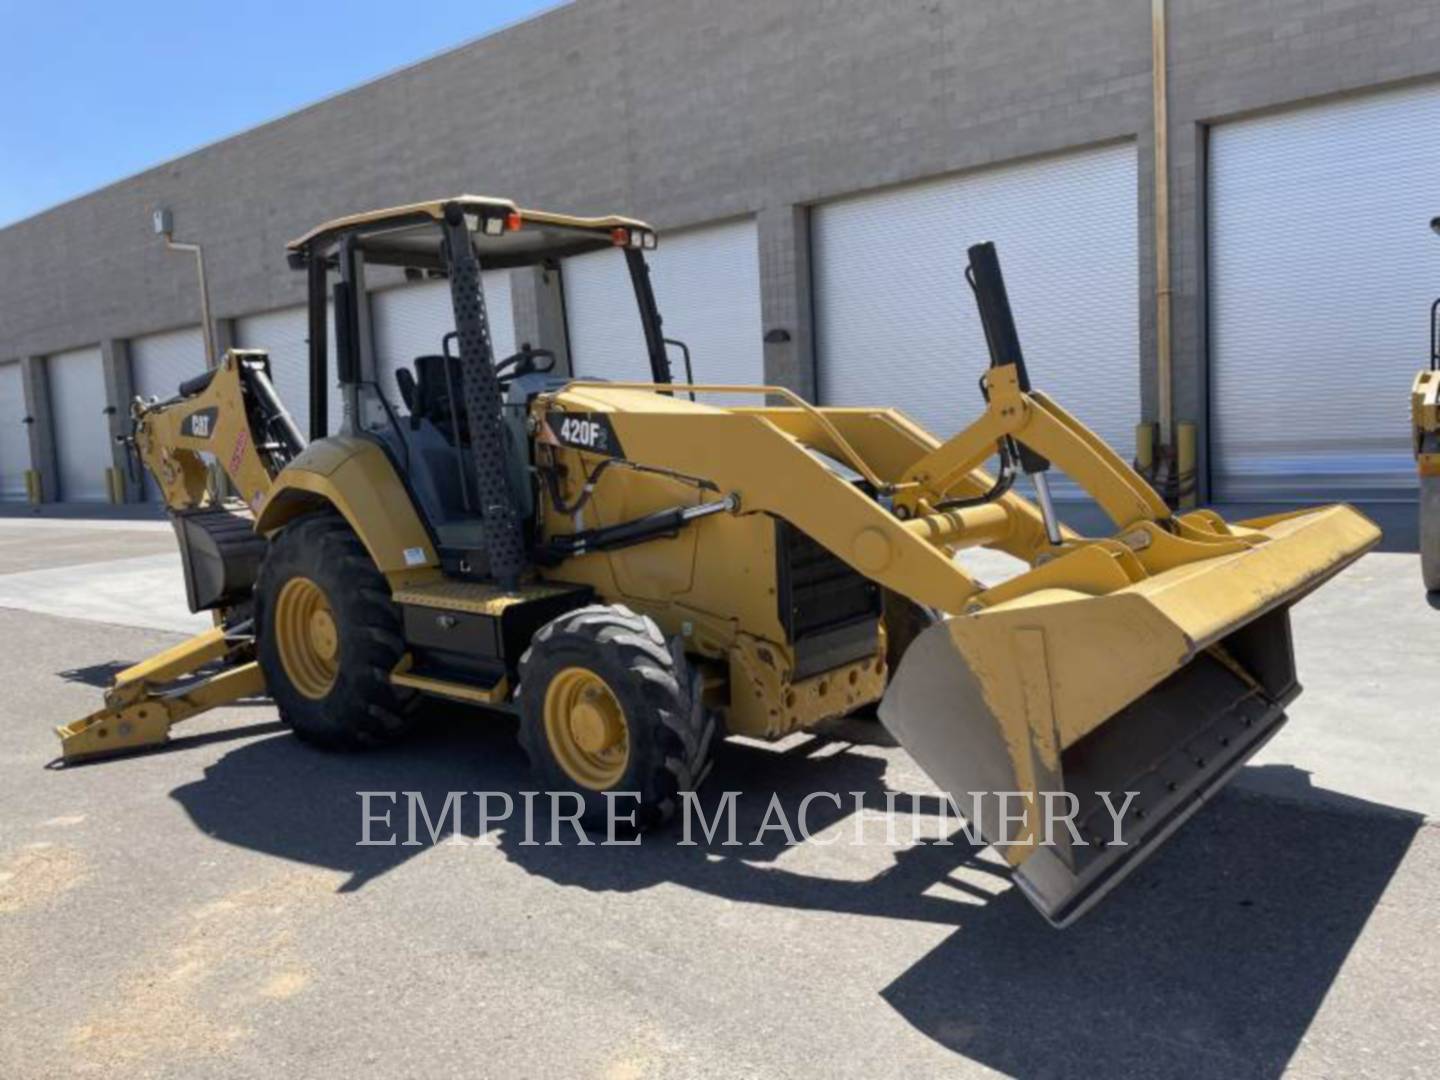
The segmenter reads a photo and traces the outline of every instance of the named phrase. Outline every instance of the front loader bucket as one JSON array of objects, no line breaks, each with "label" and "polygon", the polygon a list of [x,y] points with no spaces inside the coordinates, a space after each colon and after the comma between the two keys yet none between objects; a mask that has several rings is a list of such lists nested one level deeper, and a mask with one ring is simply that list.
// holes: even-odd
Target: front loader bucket
[{"label": "front loader bucket", "polygon": [[1369,520],[1345,506],[1245,523],[1235,531],[1249,538],[1244,549],[1130,578],[1121,587],[1092,591],[1052,586],[1054,582],[1117,574],[1127,555],[1123,546],[1087,545],[990,591],[1000,598],[933,627],[914,640],[898,667],[879,711],[887,727],[985,839],[1007,856],[1023,894],[1057,927],[1069,924],[1144,860],[1281,727],[1287,705],[1298,693],[1289,625],[1289,605],[1350,564],[1380,539]]}]

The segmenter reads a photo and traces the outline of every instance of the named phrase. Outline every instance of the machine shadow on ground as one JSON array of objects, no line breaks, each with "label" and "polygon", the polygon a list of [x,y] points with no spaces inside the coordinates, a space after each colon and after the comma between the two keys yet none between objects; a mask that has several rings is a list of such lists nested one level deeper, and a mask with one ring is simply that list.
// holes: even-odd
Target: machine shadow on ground
[{"label": "machine shadow on ground", "polygon": [[[1281,795],[1226,791],[1092,914],[1065,932],[1051,929],[1012,888],[994,895],[956,878],[1004,874],[956,834],[956,844],[897,848],[890,868],[865,881],[839,880],[797,873],[777,864],[785,839],[775,830],[751,847],[773,791],[792,820],[809,791],[862,792],[866,809],[885,808],[885,760],[830,735],[780,750],[731,742],[723,747],[701,804],[713,815],[721,791],[741,789],[736,828],[744,847],[678,845],[663,832],[634,847],[579,847],[567,831],[564,846],[526,845],[518,824],[498,826],[490,838],[518,866],[549,881],[593,891],[635,891],[663,882],[746,903],[954,926],[943,943],[891,979],[883,999],[919,1031],[964,1057],[1018,1077],[1100,1075],[1279,1076],[1421,824],[1421,818],[1335,795],[1323,806]],[[360,791],[418,791],[435,814],[449,791],[507,791],[516,801],[533,786],[510,722],[444,714],[405,746],[371,754],[337,755],[312,750],[287,735],[253,740],[226,753],[197,780],[172,792],[196,826],[223,842],[351,875],[340,891],[353,891],[423,853],[428,845],[360,847]],[[1267,766],[1267,792],[1301,790],[1309,776],[1286,766]],[[811,832],[839,823],[854,811],[821,799],[811,805]],[[848,734],[884,743],[883,729],[851,720]],[[479,828],[470,799],[460,832],[473,839]],[[404,802],[391,819],[405,840]],[[537,817],[536,840],[549,838],[549,823]]]}]

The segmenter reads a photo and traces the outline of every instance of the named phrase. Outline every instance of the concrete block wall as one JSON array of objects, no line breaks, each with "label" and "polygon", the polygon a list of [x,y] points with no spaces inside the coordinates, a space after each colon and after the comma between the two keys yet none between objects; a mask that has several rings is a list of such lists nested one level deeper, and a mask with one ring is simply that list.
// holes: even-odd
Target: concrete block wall
[{"label": "concrete block wall", "polygon": [[[303,303],[304,279],[285,265],[284,243],[322,220],[352,211],[460,191],[506,194],[536,207],[639,214],[665,229],[754,214],[758,219],[764,328],[789,335],[765,346],[767,378],[812,396],[815,390],[807,208],[830,197],[1123,138],[1138,140],[1142,402],[1147,419],[1155,416],[1150,0],[909,0],[885,5],[862,0],[581,0],[553,11],[0,230],[0,357],[33,356],[191,323],[198,309],[192,264],[164,250],[151,231],[150,210],[170,206],[179,238],[204,243],[217,320]],[[1208,124],[1248,113],[1440,74],[1440,6],[1429,0],[1170,0],[1170,123],[1176,416],[1204,423],[1206,403],[1204,153]],[[517,326],[541,326],[534,288],[515,293]]]}]

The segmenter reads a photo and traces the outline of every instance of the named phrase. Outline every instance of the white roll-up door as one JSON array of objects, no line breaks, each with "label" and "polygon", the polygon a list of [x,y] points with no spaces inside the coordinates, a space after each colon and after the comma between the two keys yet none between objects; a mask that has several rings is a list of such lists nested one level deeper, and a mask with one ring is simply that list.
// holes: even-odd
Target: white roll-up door
[{"label": "white roll-up door", "polygon": [[[899,408],[940,437],[950,436],[984,411],[976,381],[988,365],[988,352],[965,273],[968,246],[984,241],[996,243],[1032,384],[1058,402],[1125,456],[1132,454],[1140,406],[1136,147],[1126,142],[848,198],[816,207],[811,218],[820,398],[827,405],[887,405]],[[1056,494],[1073,497],[1078,491],[1061,480]]]},{"label": "white roll-up door", "polygon": [[[181,382],[205,372],[206,366],[203,336],[200,327],[196,326],[168,332],[134,338],[130,343],[130,355],[133,390],[137,396],[164,400],[174,396]],[[161,501],[163,495],[149,473],[145,477],[145,494],[150,501]]]},{"label": "white roll-up door", "polygon": [[26,473],[31,467],[28,426],[24,424],[26,410],[20,362],[0,365],[0,501],[23,501],[27,498]]},{"label": "white roll-up door", "polygon": [[[719,225],[661,234],[657,249],[646,254],[665,336],[685,342],[690,347],[696,383],[759,384],[764,382],[763,339],[757,231],[753,218]],[[651,372],[633,288],[622,253],[614,249],[567,259],[562,270],[571,351],[576,375],[620,381],[649,381]],[[672,369],[677,381],[685,378],[680,353],[672,349]],[[745,403],[759,403],[751,396]]]},{"label": "white roll-up door", "polygon": [[1211,476],[1216,500],[1414,499],[1415,480],[1406,403],[1411,382],[1428,357],[1428,308],[1440,289],[1440,243],[1427,226],[1440,207],[1440,87],[1428,85],[1215,125],[1209,139],[1209,237]]},{"label": "white roll-up door", "polygon": [[107,470],[113,466],[109,420],[105,414],[106,400],[100,348],[94,347],[54,354],[46,360],[47,380],[51,402],[53,430],[58,460],[60,497],[65,502],[108,502]]},{"label": "white roll-up door", "polygon": [[164,400],[174,396],[181,382],[206,372],[203,335],[200,328],[196,326],[168,332],[134,338],[129,342],[133,391],[139,396],[147,398],[154,397]]},{"label": "white roll-up door", "polygon": [[[272,381],[285,407],[302,433],[309,437],[309,328],[307,308],[303,305],[243,317],[236,320],[236,337],[240,348],[268,350]],[[343,414],[343,403],[335,381],[336,373],[333,316],[327,331],[328,373],[331,381],[327,397],[328,432],[335,435]]]},{"label": "white roll-up door", "polygon": [[[399,367],[412,368],[416,356],[442,354],[444,336],[455,329],[449,281],[429,281],[374,291],[370,296],[372,329],[377,367],[382,391],[393,404],[402,402],[393,375]],[[481,276],[495,359],[502,360],[516,352],[510,277],[509,271],[486,271]]]}]

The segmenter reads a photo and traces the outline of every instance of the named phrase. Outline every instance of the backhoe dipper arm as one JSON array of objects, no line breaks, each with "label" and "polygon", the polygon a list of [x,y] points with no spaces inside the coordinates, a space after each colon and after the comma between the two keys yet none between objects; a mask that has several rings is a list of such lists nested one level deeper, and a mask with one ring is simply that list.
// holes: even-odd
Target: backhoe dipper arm
[{"label": "backhoe dipper arm", "polygon": [[211,500],[205,455],[211,455],[224,470],[239,494],[253,508],[264,500],[276,471],[306,444],[279,400],[265,370],[266,354],[259,351],[229,350],[216,370],[183,383],[176,397],[153,404],[137,401],[134,410],[134,443],[141,460],[159,485],[167,508],[182,511],[207,505]]},{"label": "backhoe dipper arm", "polygon": [[[274,475],[305,443],[269,382],[264,352],[230,350],[216,369],[183,382],[174,398],[159,402],[135,402],[133,445],[159,486],[176,523],[209,513],[216,502],[205,457],[214,457],[251,508],[257,508],[268,495]],[[232,701],[264,693],[264,677],[255,658],[253,629],[247,616],[228,617],[214,602],[217,625],[147,660],[121,671],[105,694],[104,706],[84,718],[56,728],[66,763],[99,758],[162,745],[174,724]]]}]

